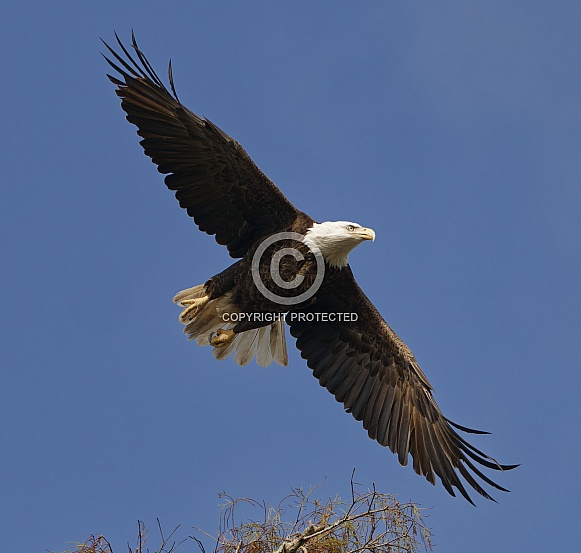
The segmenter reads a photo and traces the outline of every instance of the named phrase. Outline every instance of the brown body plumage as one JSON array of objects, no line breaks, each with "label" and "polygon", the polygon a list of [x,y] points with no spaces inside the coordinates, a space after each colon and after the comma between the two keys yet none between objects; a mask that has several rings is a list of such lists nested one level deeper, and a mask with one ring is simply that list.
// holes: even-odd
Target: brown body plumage
[{"label": "brown body plumage", "polygon": [[[210,343],[218,360],[234,353],[236,363],[247,364],[254,356],[259,364],[287,363],[283,319],[224,322],[224,313],[286,313],[290,331],[314,375],[357,420],[361,420],[370,437],[395,452],[403,466],[411,453],[414,470],[435,485],[438,476],[447,491],[454,496],[454,486],[471,502],[461,477],[480,494],[492,500],[476,478],[498,489],[506,491],[483,474],[476,464],[495,470],[508,470],[515,466],[502,465],[467,443],[456,430],[479,433],[446,420],[433,398],[431,386],[412,353],[385,321],[358,286],[347,262],[348,249],[333,257],[322,249],[325,260],[324,278],[314,295],[299,303],[289,305],[268,299],[256,286],[252,271],[253,255],[264,239],[285,231],[316,238],[315,244],[327,248],[324,233],[338,229],[346,234],[359,232],[361,240],[374,238],[372,231],[350,223],[325,223],[320,225],[294,207],[254,163],[240,145],[207,119],[200,118],[181,104],[174,89],[170,66],[171,93],[163,84],[133,40],[133,55],[118,41],[125,57],[106,46],[116,61],[107,60],[121,77],[108,76],[115,85],[128,120],[137,126],[143,149],[165,176],[165,182],[202,231],[214,236],[239,261],[203,284],[180,292],[174,300],[184,308],[180,319],[186,326],[185,331],[203,345]],[[307,290],[317,278],[317,260],[312,248],[286,240],[267,248],[258,270],[268,290],[287,298]],[[287,282],[300,275],[302,283],[291,291],[269,280],[269,264],[280,248],[291,246],[300,251],[304,258],[283,257],[280,261],[282,279]],[[334,313],[356,313],[356,320],[330,320],[316,315]]]}]

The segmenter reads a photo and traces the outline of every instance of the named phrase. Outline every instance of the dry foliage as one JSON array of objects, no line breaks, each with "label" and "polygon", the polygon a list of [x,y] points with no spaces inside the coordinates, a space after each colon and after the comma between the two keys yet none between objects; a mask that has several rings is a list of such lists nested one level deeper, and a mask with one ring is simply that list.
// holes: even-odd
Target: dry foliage
[{"label": "dry foliage", "polygon": [[[395,553],[425,551],[431,550],[431,534],[422,521],[419,508],[412,503],[402,504],[393,497],[376,491],[357,492],[352,481],[350,501],[346,502],[337,497],[323,502],[313,497],[316,486],[306,493],[301,489],[296,489],[277,506],[268,508],[250,499],[233,499],[222,493],[222,498],[226,500],[221,517],[221,530],[216,540],[215,553],[354,553],[362,552],[377,553]],[[239,523],[235,521],[236,510],[242,502],[263,509],[263,519],[259,522],[254,521]],[[204,553],[203,545],[197,540]]]},{"label": "dry foliage", "polygon": [[112,553],[112,549],[108,541],[101,535],[97,536],[92,535],[83,543],[78,543],[64,551],[61,553]]},{"label": "dry foliage", "polygon": [[[358,493],[352,480],[350,501],[343,501],[337,497],[322,502],[314,496],[315,487],[306,492],[296,488],[275,507],[268,507],[264,504],[248,498],[234,499],[224,493],[219,495],[223,501],[218,536],[213,536],[197,528],[198,534],[213,541],[212,553],[412,553],[431,550],[431,533],[422,521],[420,509],[412,503],[401,504],[392,496],[380,493],[373,489]],[[145,546],[148,531],[143,523],[139,521],[137,545],[134,550],[128,546],[129,553],[170,553],[186,542],[206,553],[204,543],[197,537],[191,535],[179,542],[173,539],[178,527],[166,538],[158,521],[161,544],[154,551]],[[91,536],[85,544],[80,544],[62,553],[113,553],[111,546],[102,536]],[[260,522],[249,518],[239,522],[240,511],[244,516],[249,508],[258,509],[262,512]]]},{"label": "dry foliage", "polygon": [[[128,544],[128,553],[171,553],[180,545],[189,540],[186,538],[179,542],[173,541],[173,537],[178,528],[177,526],[169,536],[165,537],[159,520],[157,520],[161,544],[153,551],[145,545],[148,540],[148,529],[143,522],[138,521],[138,534],[136,547],[133,550]],[[79,543],[61,553],[113,553],[113,550],[109,542],[101,535],[97,536],[91,535],[84,544]]]}]

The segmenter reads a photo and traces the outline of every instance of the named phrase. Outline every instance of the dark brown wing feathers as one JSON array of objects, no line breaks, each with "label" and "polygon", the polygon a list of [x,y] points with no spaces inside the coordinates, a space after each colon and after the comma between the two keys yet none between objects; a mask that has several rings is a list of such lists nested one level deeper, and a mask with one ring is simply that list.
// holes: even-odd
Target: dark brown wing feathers
[{"label": "dark brown wing feathers", "polygon": [[121,77],[108,76],[115,85],[128,121],[136,125],[145,152],[158,167],[159,172],[166,174],[165,183],[175,193],[181,207],[185,209],[202,231],[214,236],[219,244],[226,245],[232,257],[242,257],[257,239],[291,225],[299,213],[280,191],[258,168],[239,144],[211,122],[198,116],[183,106],[176,95],[170,68],[169,77],[172,94],[166,88],[138,47],[133,37],[133,57],[117,38],[125,58],[105,44],[115,61],[105,58]]},{"label": "dark brown wing feathers", "polygon": [[485,498],[492,499],[477,481],[475,476],[497,489],[506,491],[481,472],[472,461],[490,469],[509,470],[515,466],[503,466],[466,442],[453,428],[472,433],[481,433],[450,422],[444,417],[433,399],[430,385],[411,352],[386,323],[355,282],[351,272],[347,267],[334,294],[306,308],[302,313],[358,313],[358,322],[328,322],[291,319],[291,333],[297,340],[297,346],[315,376],[357,420],[361,420],[370,437],[397,454],[400,463],[405,466],[411,453],[414,471],[435,485],[437,475],[450,495],[455,495],[453,487],[472,503],[460,477]]}]

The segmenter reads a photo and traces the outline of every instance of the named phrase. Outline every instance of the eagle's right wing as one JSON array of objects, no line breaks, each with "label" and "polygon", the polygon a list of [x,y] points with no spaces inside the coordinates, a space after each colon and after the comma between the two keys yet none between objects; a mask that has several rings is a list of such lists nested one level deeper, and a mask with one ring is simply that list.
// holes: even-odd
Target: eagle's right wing
[{"label": "eagle's right wing", "polygon": [[[370,437],[397,454],[400,464],[406,465],[411,454],[415,471],[435,485],[437,476],[450,494],[454,495],[453,487],[457,488],[468,501],[472,502],[460,477],[485,498],[492,499],[477,480],[479,478],[496,489],[507,491],[481,472],[476,463],[490,469],[502,471],[512,469],[517,465],[501,465],[466,441],[456,430],[472,433],[482,433],[452,423],[441,412],[432,395],[432,388],[411,351],[388,325],[357,284],[348,266],[342,271],[341,278],[330,295],[302,310],[287,315],[291,333],[297,340],[297,346],[315,376],[356,419],[362,422]],[[329,320],[343,314],[350,314],[356,321]]]}]

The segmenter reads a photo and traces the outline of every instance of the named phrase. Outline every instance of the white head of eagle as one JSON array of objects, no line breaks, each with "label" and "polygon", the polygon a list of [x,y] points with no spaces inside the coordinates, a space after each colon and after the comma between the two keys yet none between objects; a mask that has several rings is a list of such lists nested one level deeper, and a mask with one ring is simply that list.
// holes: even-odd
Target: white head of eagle
[{"label": "white head of eagle", "polygon": [[375,240],[375,233],[372,229],[363,227],[356,223],[345,221],[336,221],[332,222],[314,223],[312,227],[308,229],[304,240],[307,246],[318,248],[326,262],[331,266],[337,268],[344,268],[348,263],[348,256],[351,251],[364,240]]}]

